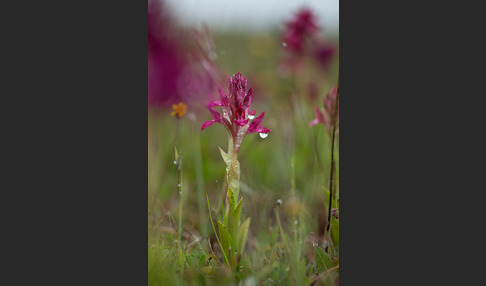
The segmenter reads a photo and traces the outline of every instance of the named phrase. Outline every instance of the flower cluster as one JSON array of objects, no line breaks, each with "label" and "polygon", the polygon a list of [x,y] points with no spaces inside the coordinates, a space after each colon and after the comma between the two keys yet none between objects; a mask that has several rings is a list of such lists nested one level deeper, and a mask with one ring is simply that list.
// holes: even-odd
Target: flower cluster
[{"label": "flower cluster", "polygon": [[[332,123],[333,118],[336,116],[336,124],[338,123],[339,117],[339,104],[337,101],[337,86],[334,86],[329,92],[323,100],[324,110],[319,109],[317,106],[315,108],[316,118],[309,123],[310,126],[313,126],[319,123],[323,124],[327,129],[328,133],[332,132],[331,131]],[[337,110],[337,114],[335,114],[336,108]],[[337,108],[336,106],[337,103]]]},{"label": "flower cluster", "polygon": [[336,51],[334,46],[324,41],[318,34],[320,28],[317,24],[316,17],[312,10],[308,8],[301,8],[294,16],[291,20],[286,23],[282,38],[285,51],[284,57],[280,68],[284,71],[299,70],[303,64],[304,58],[309,58],[316,61],[319,65],[325,69],[329,67],[330,62]]},{"label": "flower cluster", "polygon": [[[255,119],[256,110],[250,110],[253,99],[253,92],[251,88],[247,89],[247,79],[239,72],[231,78],[228,74],[227,85],[227,94],[218,86],[220,100],[214,100],[208,103],[207,106],[212,115],[213,119],[202,123],[201,131],[217,122],[224,126],[233,145],[232,151],[238,153],[242,140],[246,134],[255,133],[268,133],[272,130],[261,126],[265,113],[263,112]],[[214,108],[218,106],[222,108],[222,114]]]},{"label": "flower cluster", "polygon": [[160,1],[149,1],[148,10],[148,103],[153,106],[170,106],[170,104],[181,100],[181,94],[177,85],[178,80],[188,63],[183,57],[180,51],[183,49],[183,45],[174,35],[177,31],[170,26],[172,18],[164,3]]},{"label": "flower cluster", "polygon": [[314,35],[319,29],[316,23],[316,18],[311,9],[305,8],[301,8],[291,20],[286,23],[284,32],[283,37],[284,42],[290,50],[298,54],[302,53],[304,48],[304,42],[306,37]]},{"label": "flower cluster", "polygon": [[[214,62],[203,61],[197,57],[200,53],[198,46],[204,40],[211,40],[209,34],[198,34],[181,27],[169,8],[163,0],[149,0],[148,7],[148,105],[155,107],[164,107],[169,108],[173,104],[184,101],[193,109],[208,98],[216,86],[214,82]],[[191,56],[196,54],[196,62]]]}]

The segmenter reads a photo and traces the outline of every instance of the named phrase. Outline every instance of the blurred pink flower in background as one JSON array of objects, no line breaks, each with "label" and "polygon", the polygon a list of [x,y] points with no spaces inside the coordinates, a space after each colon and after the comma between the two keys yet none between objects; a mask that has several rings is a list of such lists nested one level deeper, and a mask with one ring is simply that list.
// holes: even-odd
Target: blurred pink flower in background
[{"label": "blurred pink flower in background", "polygon": [[299,54],[303,53],[305,38],[314,35],[319,29],[316,23],[316,18],[312,11],[308,8],[302,8],[296,13],[292,19],[285,24],[285,28],[283,36],[283,40],[286,44],[289,50],[294,53]]},{"label": "blurred pink flower in background", "polygon": [[317,18],[313,11],[309,8],[304,7],[297,11],[290,20],[286,22],[282,37],[284,52],[279,70],[284,74],[298,71],[303,67],[305,59],[310,59],[317,62],[324,70],[327,70],[332,59],[336,52],[336,48],[332,45],[324,40],[319,34],[321,28],[316,24]]},{"label": "blurred pink flower in background", "polygon": [[154,0],[148,2],[148,104],[153,107],[162,107],[169,108],[173,104],[184,102],[190,106],[203,106],[205,101],[214,96],[212,91],[216,88],[216,80],[218,71],[214,63],[214,55],[207,49],[201,51],[201,46],[207,46],[207,42],[211,43],[212,39],[207,27],[202,31],[185,29],[179,26],[177,20],[171,14],[162,1]]},{"label": "blurred pink flower in background", "polygon": [[169,106],[174,103],[181,101],[181,96],[177,86],[177,80],[181,75],[184,68],[187,63],[181,54],[182,46],[175,38],[174,31],[170,28],[173,21],[162,2],[158,1],[149,1],[148,10],[148,101],[150,105],[158,106],[162,105]]},{"label": "blurred pink flower in background", "polygon": [[316,118],[309,123],[310,127],[320,123],[326,127],[328,133],[331,134],[331,129],[332,119],[335,115],[336,105],[337,103],[336,126],[339,122],[339,104],[337,101],[337,85],[331,89],[323,100],[324,110],[319,109],[317,106],[315,108]]}]

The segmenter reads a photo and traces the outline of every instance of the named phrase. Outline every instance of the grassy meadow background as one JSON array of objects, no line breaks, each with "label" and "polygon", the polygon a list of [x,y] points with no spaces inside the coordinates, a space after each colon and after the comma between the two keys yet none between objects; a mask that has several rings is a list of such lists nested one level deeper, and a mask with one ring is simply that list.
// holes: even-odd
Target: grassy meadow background
[{"label": "grassy meadow background", "polygon": [[[266,113],[262,125],[272,130],[268,137],[262,139],[257,133],[246,135],[239,153],[241,169],[241,195],[244,199],[242,215],[251,219],[242,271],[235,276],[228,267],[219,263],[223,261],[221,252],[211,225],[204,188],[207,192],[214,224],[221,215],[221,197],[227,193],[223,189],[226,166],[217,147],[227,150],[227,138],[223,126],[217,123],[201,132],[201,123],[212,118],[204,103],[190,107],[181,119],[171,116],[171,108],[148,108],[148,267],[149,285],[310,285],[338,285],[339,279],[339,220],[332,218],[330,257],[322,254],[327,244],[324,233],[328,210],[331,140],[324,125],[308,126],[315,117],[314,105],[323,108],[323,98],[338,81],[338,55],[334,56],[328,72],[324,71],[310,61],[299,76],[284,77],[277,71],[283,48],[280,31],[269,33],[213,33],[218,58],[216,62],[224,75],[241,72],[248,77],[248,86],[254,89],[253,108]],[[182,160],[182,196],[178,194],[174,146],[177,127],[180,133],[178,143]],[[339,136],[336,137],[336,157],[335,198],[339,198]],[[317,96],[313,99],[309,94],[309,82],[318,83]],[[182,231],[183,253],[179,252],[178,231]],[[182,230],[178,229],[178,224],[181,198],[182,202]],[[338,39],[327,37],[329,41],[338,47]],[[278,228],[277,211],[282,229]],[[287,245],[282,235],[287,236]],[[185,268],[181,273],[181,262]],[[278,207],[277,200],[283,201]],[[214,97],[218,94],[215,88]]]}]

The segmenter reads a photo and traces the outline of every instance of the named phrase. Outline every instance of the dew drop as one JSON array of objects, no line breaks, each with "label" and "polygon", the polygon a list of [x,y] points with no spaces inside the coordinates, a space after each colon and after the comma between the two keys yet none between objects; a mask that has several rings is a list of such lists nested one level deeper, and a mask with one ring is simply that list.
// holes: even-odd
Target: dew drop
[{"label": "dew drop", "polygon": [[182,195],[182,191],[179,191],[179,195]]},{"label": "dew drop", "polygon": [[287,47],[287,43],[286,42],[282,42],[282,46],[285,47]]},{"label": "dew drop", "polygon": [[259,133],[260,137],[262,138],[266,138],[268,135],[268,133]]},{"label": "dew drop", "polygon": [[255,116],[253,115],[248,115],[248,118],[251,120],[255,118]]},{"label": "dew drop", "polygon": [[174,160],[173,163],[176,164],[177,164],[176,160]]},{"label": "dew drop", "polygon": [[181,186],[180,182],[178,185],[177,183],[177,187],[181,187]]},{"label": "dew drop", "polygon": [[295,220],[294,223],[296,226],[298,224],[298,220]]}]

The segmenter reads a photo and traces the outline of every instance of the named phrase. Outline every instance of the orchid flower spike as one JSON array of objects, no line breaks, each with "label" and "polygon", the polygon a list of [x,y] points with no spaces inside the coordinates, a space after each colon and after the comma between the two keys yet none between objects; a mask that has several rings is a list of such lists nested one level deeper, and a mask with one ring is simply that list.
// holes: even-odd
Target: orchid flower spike
[{"label": "orchid flower spike", "polygon": [[337,112],[336,117],[336,125],[339,120],[339,104],[337,101],[337,86],[334,86],[329,92],[323,100],[324,110],[319,109],[317,106],[315,108],[316,118],[309,123],[310,127],[320,123],[324,125],[327,129],[329,134],[331,131],[332,119],[335,117],[334,113],[336,109],[336,104],[338,104]]},{"label": "orchid flower spike", "polygon": [[[239,72],[231,77],[228,74],[227,85],[227,94],[219,86],[218,89],[220,100],[214,100],[208,103],[207,106],[213,118],[213,119],[203,123],[201,130],[202,130],[216,123],[222,124],[225,128],[228,134],[230,140],[233,144],[233,151],[237,153],[241,145],[243,139],[246,134],[255,133],[268,133],[272,130],[261,126],[265,113],[263,112],[255,118],[256,110],[250,110],[253,99],[253,92],[251,88],[247,89],[247,79]],[[222,107],[222,113],[216,110],[215,107]]]}]

